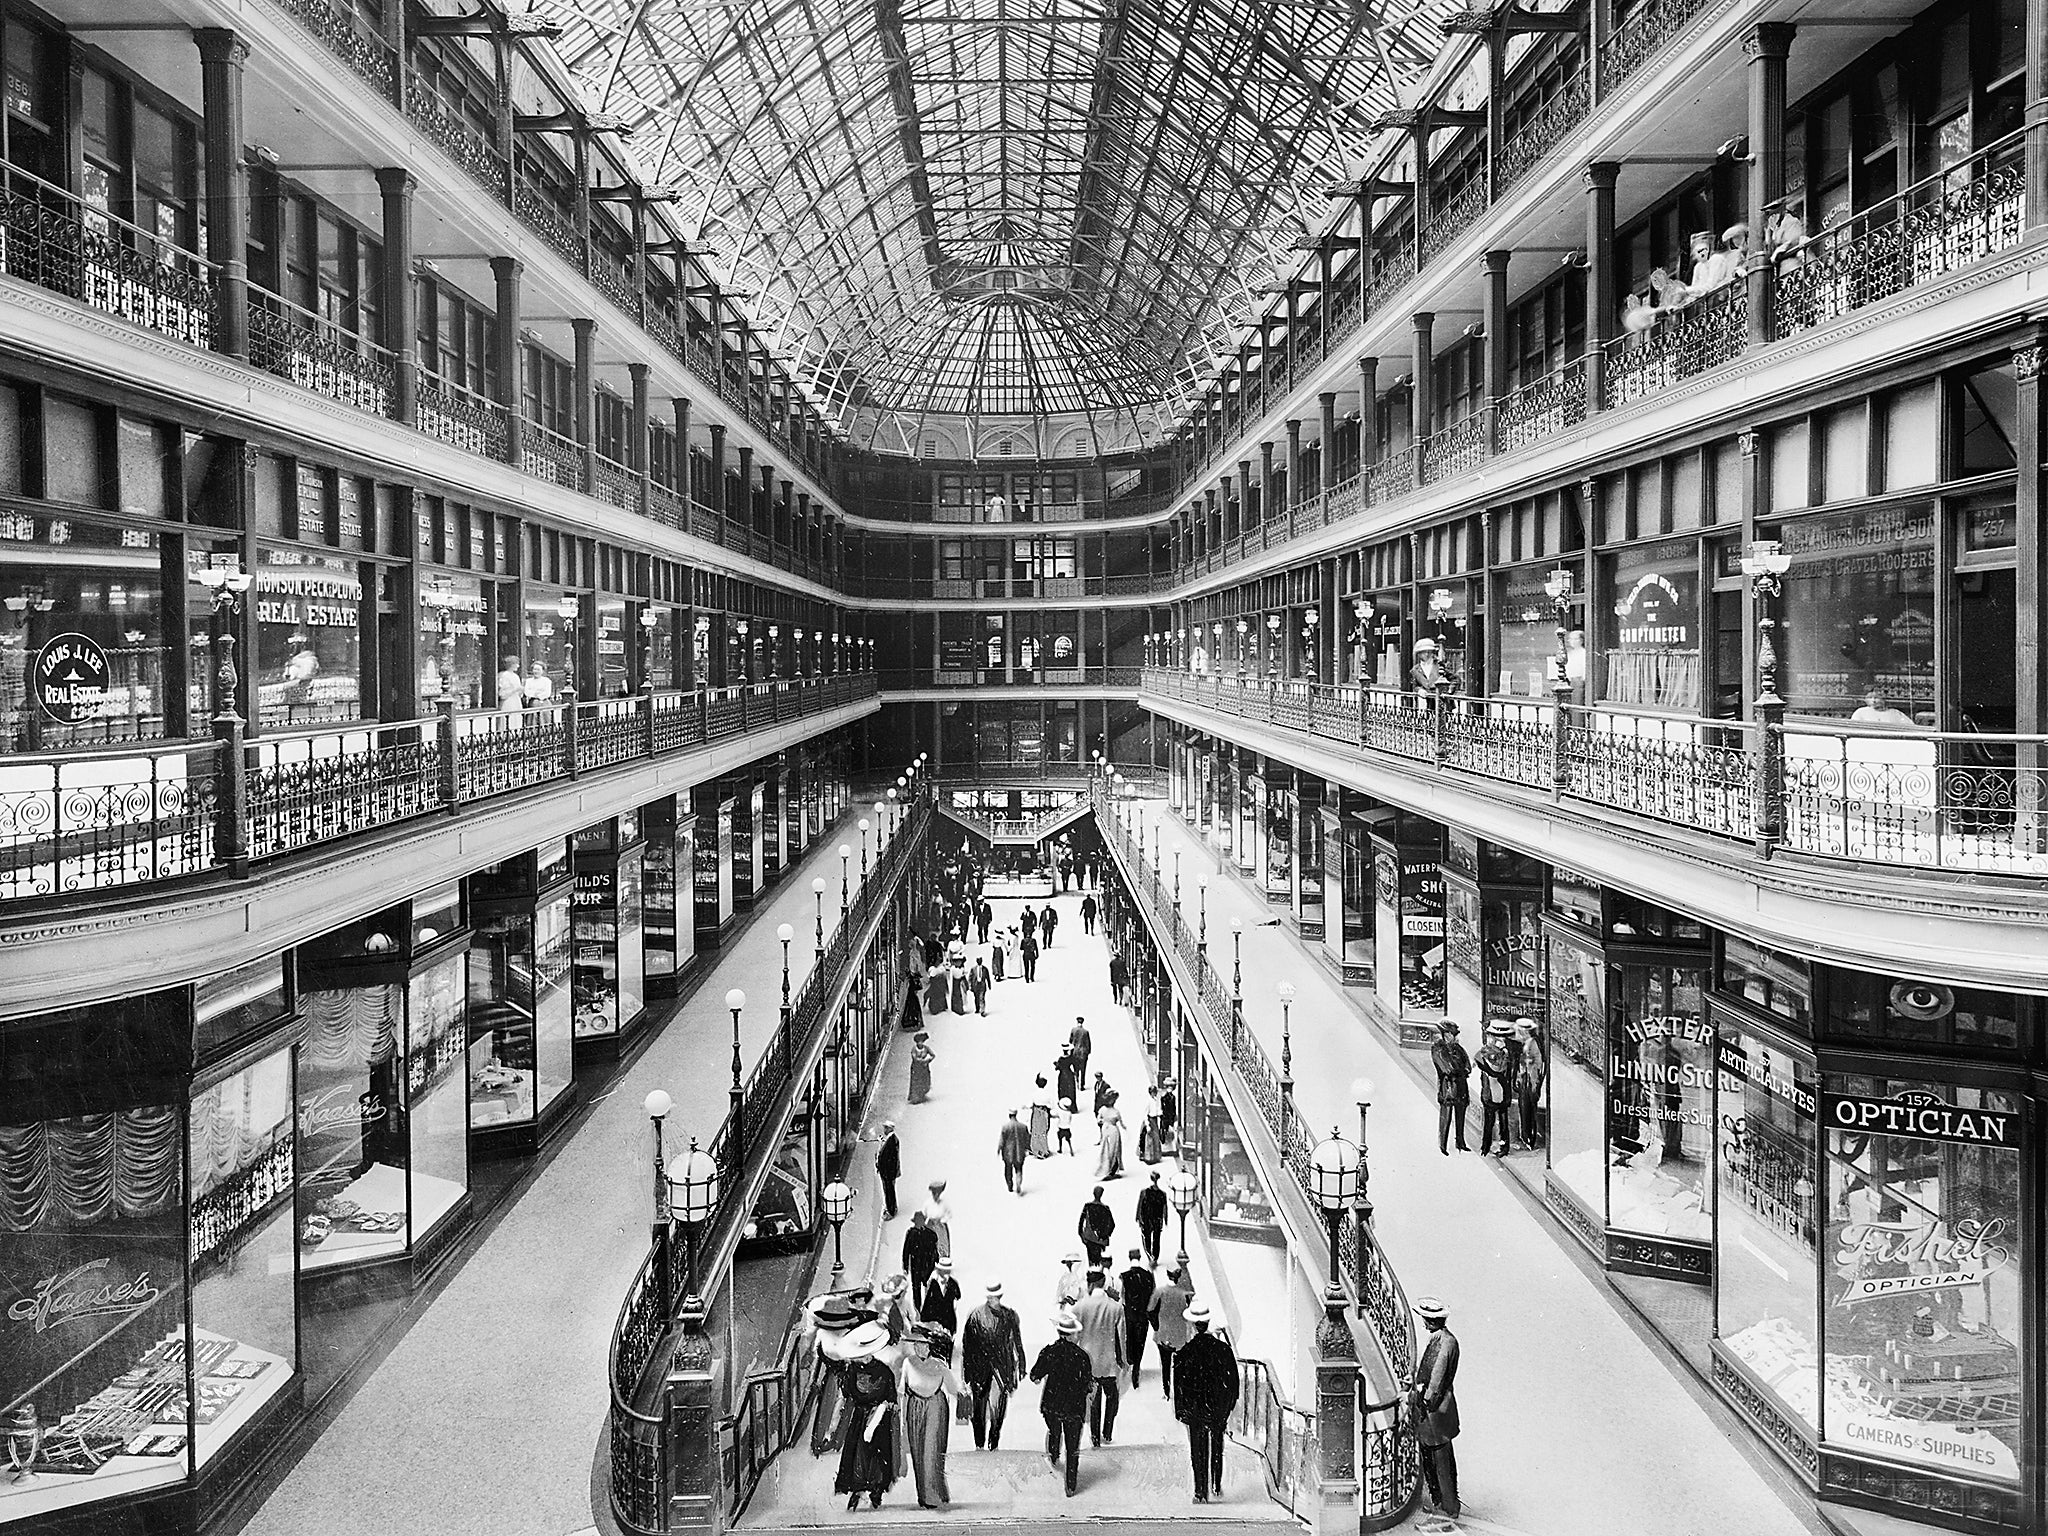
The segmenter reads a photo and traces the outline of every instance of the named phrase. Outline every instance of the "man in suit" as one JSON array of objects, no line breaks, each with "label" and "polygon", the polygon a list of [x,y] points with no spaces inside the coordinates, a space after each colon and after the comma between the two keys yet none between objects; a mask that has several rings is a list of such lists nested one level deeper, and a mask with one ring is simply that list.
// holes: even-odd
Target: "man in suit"
[{"label": "man in suit", "polygon": [[1167,1283],[1156,1290],[1151,1303],[1150,1313],[1161,1370],[1163,1396],[1172,1396],[1175,1356],[1192,1336],[1186,1314],[1192,1303],[1192,1287],[1183,1269],[1175,1268],[1168,1271]]},{"label": "man in suit", "polygon": [[1159,1261],[1163,1231],[1168,1215],[1168,1200],[1160,1181],[1160,1173],[1155,1169],[1150,1173],[1148,1185],[1138,1195],[1136,1206],[1136,1219],[1146,1257],[1149,1263],[1157,1265]]},{"label": "man in suit", "polygon": [[885,1203],[884,1220],[893,1219],[898,1215],[895,1187],[901,1172],[900,1144],[893,1121],[885,1120],[882,1125],[883,1137],[877,1156],[876,1168],[883,1187]]},{"label": "man in suit", "polygon": [[1103,1199],[1104,1185],[1094,1185],[1091,1199],[1083,1204],[1077,1226],[1077,1233],[1086,1248],[1088,1261],[1091,1266],[1105,1266],[1107,1261],[1107,1246],[1112,1238],[1116,1223],[1115,1217]]},{"label": "man in suit", "polygon": [[1004,1170],[1006,1188],[1021,1196],[1024,1166],[1030,1150],[1030,1133],[1012,1108],[999,1134],[999,1154]]},{"label": "man in suit", "polygon": [[1046,949],[1051,947],[1054,934],[1059,922],[1058,912],[1049,901],[1041,912],[1040,927],[1043,945]]},{"label": "man in suit", "polygon": [[1437,1078],[1440,1152],[1448,1156],[1453,1129],[1457,1150],[1468,1151],[1466,1136],[1466,1114],[1470,1096],[1469,1081],[1471,1062],[1469,1055],[1457,1039],[1458,1025],[1448,1018],[1441,1023],[1438,1041],[1431,1047],[1431,1059]]},{"label": "man in suit", "polygon": [[993,908],[985,899],[977,904],[975,914],[978,943],[986,945],[994,919]]},{"label": "man in suit", "polygon": [[1092,1052],[1092,1039],[1082,1016],[1077,1016],[1074,1028],[1070,1033],[1069,1050],[1075,1061],[1077,1080],[1082,1083],[1088,1082],[1088,1062]]},{"label": "man in suit", "polygon": [[1074,1497],[1078,1488],[1078,1455],[1081,1426],[1087,1413],[1091,1381],[1089,1356],[1077,1341],[1082,1325],[1070,1310],[1058,1316],[1058,1339],[1043,1348],[1029,1370],[1030,1380],[1043,1383],[1039,1408],[1047,1426],[1046,1447],[1047,1460],[1057,1474],[1060,1468],[1062,1441],[1065,1448],[1065,1496]]},{"label": "man in suit", "polygon": [[1122,1308],[1105,1289],[1106,1275],[1100,1268],[1090,1268],[1087,1279],[1087,1292],[1072,1310],[1081,1327],[1078,1341],[1089,1357],[1092,1385],[1088,1408],[1091,1444],[1096,1447],[1112,1442],[1119,1403],[1119,1383],[1123,1362],[1124,1321]]},{"label": "man in suit", "polygon": [[1031,930],[1027,928],[1019,945],[1019,952],[1024,980],[1028,983],[1035,982],[1035,977],[1039,952],[1039,945]]},{"label": "man in suit", "polygon": [[1428,1333],[1408,1394],[1408,1406],[1421,1451],[1424,1474],[1432,1502],[1445,1516],[1455,1519],[1460,1511],[1454,1443],[1460,1427],[1454,1388],[1460,1353],[1459,1342],[1447,1327],[1447,1309],[1440,1299],[1428,1295],[1416,1301],[1415,1311],[1425,1324]]},{"label": "man in suit", "polygon": [[972,1397],[972,1424],[977,1448],[998,1449],[1008,1401],[1027,1365],[1017,1313],[1002,1302],[1003,1286],[999,1280],[987,1284],[985,1302],[968,1316],[962,1335],[962,1371]]},{"label": "man in suit", "polygon": [[1150,1305],[1157,1283],[1141,1249],[1132,1248],[1129,1253],[1130,1265],[1121,1276],[1123,1295],[1126,1358],[1131,1370],[1131,1382],[1134,1389],[1140,1385],[1140,1375],[1150,1320]]},{"label": "man in suit", "polygon": [[936,1268],[940,1255],[937,1231],[928,1224],[924,1211],[914,1211],[911,1218],[911,1225],[904,1238],[901,1253],[902,1264],[908,1276],[913,1304],[921,1300],[928,1279]]},{"label": "man in suit", "polygon": [[1185,1346],[1178,1351],[1173,1372],[1173,1396],[1176,1418],[1187,1427],[1194,1481],[1194,1501],[1204,1503],[1222,1492],[1224,1434],[1241,1388],[1238,1366],[1229,1344],[1209,1331],[1211,1318],[1207,1303],[1197,1300],[1187,1309],[1186,1318],[1192,1332]]}]

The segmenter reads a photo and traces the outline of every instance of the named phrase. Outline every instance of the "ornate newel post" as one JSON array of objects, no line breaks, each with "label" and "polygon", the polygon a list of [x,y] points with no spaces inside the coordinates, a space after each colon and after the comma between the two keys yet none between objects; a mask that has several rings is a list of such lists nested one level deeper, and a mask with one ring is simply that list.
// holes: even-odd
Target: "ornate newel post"
[{"label": "ornate newel post", "polygon": [[1359,1530],[1359,1476],[1357,1452],[1360,1376],[1356,1346],[1346,1316],[1345,1294],[1333,1284],[1324,1299],[1324,1313],[1315,1331],[1319,1500],[1314,1520],[1317,1536],[1351,1536]]},{"label": "ornate newel post", "polygon": [[666,1380],[663,1461],[666,1468],[667,1532],[716,1533],[721,1527],[726,1501],[721,1485],[717,1421],[720,1367],[704,1329],[706,1310],[701,1298],[688,1296],[677,1317],[681,1328]]}]

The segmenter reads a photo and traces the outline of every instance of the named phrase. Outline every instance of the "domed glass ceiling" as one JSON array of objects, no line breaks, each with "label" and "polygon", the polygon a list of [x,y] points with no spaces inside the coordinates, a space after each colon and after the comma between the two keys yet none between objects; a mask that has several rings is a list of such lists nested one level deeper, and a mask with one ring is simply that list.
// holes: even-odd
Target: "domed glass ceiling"
[{"label": "domed glass ceiling", "polygon": [[593,108],[625,117],[633,149],[654,181],[680,188],[692,245],[707,250],[822,409],[881,447],[912,452],[930,415],[1081,414],[1106,446],[1163,437],[1223,359],[1265,287],[1299,265],[1298,243],[1329,218],[1324,189],[1361,173],[1378,113],[1410,101],[1442,44],[1436,20],[1466,7],[1439,0],[576,0],[536,0],[532,7],[564,27],[559,46]]}]

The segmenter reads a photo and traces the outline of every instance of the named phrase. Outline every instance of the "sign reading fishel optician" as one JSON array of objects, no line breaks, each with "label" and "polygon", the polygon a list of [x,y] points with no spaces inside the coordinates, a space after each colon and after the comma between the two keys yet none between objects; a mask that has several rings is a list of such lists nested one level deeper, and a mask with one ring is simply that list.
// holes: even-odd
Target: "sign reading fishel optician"
[{"label": "sign reading fishel optician", "polygon": [[1949,1103],[1933,1091],[1912,1088],[1890,1098],[1848,1094],[1824,1094],[1822,1098],[1823,1124],[1830,1129],[1853,1133],[1896,1136],[1973,1145],[2017,1148],[2020,1144],[2020,1122],[2017,1114]]}]

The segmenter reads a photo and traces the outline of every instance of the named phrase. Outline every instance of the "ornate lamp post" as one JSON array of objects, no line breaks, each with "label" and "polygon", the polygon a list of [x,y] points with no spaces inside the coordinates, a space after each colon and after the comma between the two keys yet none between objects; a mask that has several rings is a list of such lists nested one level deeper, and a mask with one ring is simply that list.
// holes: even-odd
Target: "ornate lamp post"
[{"label": "ornate lamp post", "polygon": [[861,836],[860,859],[864,885],[867,881],[869,869],[868,858],[868,833],[871,825],[867,817],[861,817],[857,824]]},{"label": "ornate lamp post", "polygon": [[790,948],[795,929],[789,924],[785,923],[778,926],[777,935],[780,942],[782,954],[780,1029],[783,1050],[785,1075],[792,1069]]},{"label": "ornate lamp post", "polygon": [[1282,625],[1280,616],[1277,612],[1267,614],[1266,624],[1269,636],[1268,677],[1276,682],[1280,674],[1280,636]]},{"label": "ornate lamp post", "polygon": [[737,637],[738,663],[736,681],[742,685],[750,684],[752,680],[752,659],[749,638],[751,628],[749,620],[741,619],[736,623],[735,632]]},{"label": "ornate lamp post", "polygon": [[1281,1074],[1281,1111],[1283,1132],[1290,1109],[1293,1084],[1291,1048],[1291,1005],[1295,995],[1295,988],[1291,982],[1283,981],[1278,984],[1277,991],[1283,1007],[1283,1044]]},{"label": "ornate lamp post", "polygon": [[580,607],[578,599],[572,594],[564,593],[557,601],[557,614],[563,625],[565,637],[564,696],[571,701],[576,697],[580,680],[579,654],[577,644],[577,623]]},{"label": "ornate lamp post", "polygon": [[842,899],[841,920],[843,926],[847,917],[850,905],[850,880],[849,863],[852,851],[849,844],[841,843],[837,850],[842,862]]},{"label": "ornate lamp post", "polygon": [[1356,1206],[1362,1235],[1369,1226],[1374,1212],[1368,1193],[1369,1180],[1367,1119],[1375,1086],[1371,1078],[1362,1076],[1353,1081],[1352,1090],[1359,1114],[1358,1167]]},{"label": "ornate lamp post", "polygon": [[669,1205],[671,1216],[684,1227],[686,1250],[685,1278],[683,1299],[686,1303],[695,1299],[694,1257],[697,1233],[716,1211],[719,1187],[719,1171],[713,1158],[699,1148],[693,1136],[685,1155],[669,1171]]},{"label": "ornate lamp post", "polygon": [[1781,729],[1787,705],[1777,690],[1778,656],[1772,639],[1776,623],[1772,606],[1782,594],[1782,581],[1791,563],[1789,555],[1776,540],[1757,540],[1749,545],[1739,565],[1743,575],[1749,579],[1756,608],[1759,634],[1756,653],[1758,692],[1755,703],[1758,724],[1756,840],[1765,848],[1782,838],[1784,823],[1784,761]]},{"label": "ornate lamp post", "polygon": [[1361,1149],[1332,1128],[1331,1136],[1314,1147],[1309,1160],[1309,1187],[1325,1220],[1329,1242],[1329,1283],[1326,1294],[1341,1303],[1342,1290],[1339,1265],[1339,1240],[1344,1217],[1355,1201],[1360,1187]]},{"label": "ornate lamp post", "polygon": [[1176,914],[1179,910],[1181,901],[1181,850],[1176,847],[1175,851],[1174,877],[1172,893]]},{"label": "ornate lamp post", "polygon": [[771,623],[767,628],[766,661],[768,680],[771,684],[778,680],[779,625]]},{"label": "ornate lamp post", "polygon": [[1188,1261],[1186,1233],[1186,1220],[1197,1201],[1199,1193],[1199,1181],[1191,1170],[1181,1168],[1167,1178],[1164,1183],[1169,1202],[1179,1218],[1179,1246],[1177,1262],[1184,1270]]},{"label": "ornate lamp post", "polygon": [[1237,639],[1236,673],[1241,681],[1247,669],[1248,639],[1250,625],[1244,617],[1240,616],[1235,623]]},{"label": "ornate lamp post", "polygon": [[731,1058],[732,1082],[730,1092],[733,1131],[729,1140],[736,1163],[744,1144],[743,1107],[744,1090],[741,1045],[741,1020],[746,1001],[745,991],[736,988],[728,991],[725,997],[725,1005],[732,1017]]},{"label": "ornate lamp post", "polygon": [[1241,945],[1243,926],[1241,918],[1233,917],[1230,923],[1233,945],[1232,1001],[1233,1005],[1232,1022],[1232,1047],[1235,1052],[1242,1019],[1242,984]]},{"label": "ornate lamp post", "polygon": [[244,595],[253,586],[253,575],[242,567],[238,554],[209,554],[207,564],[196,573],[196,578],[210,593],[218,659],[214,687],[215,721],[234,724],[241,721],[235,697],[239,679],[233,657],[235,638],[232,620],[241,613]]},{"label": "ornate lamp post", "polygon": [[821,876],[813,879],[811,886],[814,895],[815,915],[815,950],[817,962],[822,963],[824,950],[823,915],[823,897],[827,887],[825,879]]},{"label": "ornate lamp post", "polygon": [[674,1107],[671,1096],[659,1088],[649,1092],[643,1101],[643,1109],[652,1125],[654,1154],[654,1196],[653,1241],[658,1247],[665,1238],[670,1216],[667,1173],[665,1166],[663,1142],[663,1123]]},{"label": "ornate lamp post", "polygon": [[821,1191],[821,1201],[825,1214],[832,1224],[834,1241],[834,1258],[831,1273],[837,1279],[844,1271],[841,1249],[841,1231],[854,1203],[854,1191],[844,1182],[835,1179]]},{"label": "ornate lamp post", "polygon": [[1198,898],[1198,954],[1206,955],[1206,896],[1209,885],[1209,876],[1205,872],[1197,876]]},{"label": "ornate lamp post", "polygon": [[1568,700],[1573,685],[1569,675],[1568,635],[1571,604],[1575,583],[1573,572],[1566,566],[1558,565],[1546,577],[1544,589],[1551,602],[1556,618],[1556,635],[1558,646],[1551,685],[1560,707]]},{"label": "ornate lamp post", "polygon": [[1317,609],[1309,608],[1304,615],[1302,631],[1303,653],[1303,676],[1312,684],[1318,680],[1318,658],[1315,642],[1315,637],[1320,616]]},{"label": "ornate lamp post", "polygon": [[643,633],[642,670],[642,691],[651,694],[655,691],[654,667],[655,649],[655,633],[661,621],[653,606],[643,607],[639,616],[639,623]]}]

